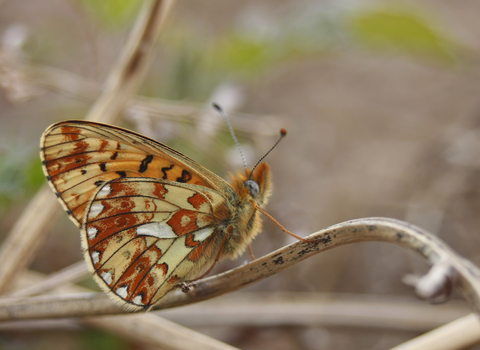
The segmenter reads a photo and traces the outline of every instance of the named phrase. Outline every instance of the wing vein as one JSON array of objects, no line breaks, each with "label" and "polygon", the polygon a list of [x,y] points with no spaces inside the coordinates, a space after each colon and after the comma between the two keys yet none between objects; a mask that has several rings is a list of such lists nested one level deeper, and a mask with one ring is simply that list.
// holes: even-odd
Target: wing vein
[{"label": "wing vein", "polygon": [[[201,258],[204,255],[209,245],[212,244],[211,240],[212,240],[214,236],[217,231],[215,230],[214,230],[207,240],[209,241],[203,252],[200,256]],[[188,259],[189,254],[187,254],[180,262],[171,272],[169,275],[170,276],[174,275],[173,274],[182,263],[187,259]],[[158,292],[167,281],[169,279],[165,279],[164,281],[157,289],[150,299],[151,300],[153,300]],[[190,252],[193,252],[198,246],[197,247]]]}]

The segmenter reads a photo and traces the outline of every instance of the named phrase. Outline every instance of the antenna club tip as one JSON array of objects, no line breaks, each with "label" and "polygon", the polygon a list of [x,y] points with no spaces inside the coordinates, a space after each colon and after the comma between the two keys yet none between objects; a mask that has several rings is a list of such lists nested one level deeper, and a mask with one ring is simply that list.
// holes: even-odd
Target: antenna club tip
[{"label": "antenna club tip", "polygon": [[222,110],[222,109],[217,103],[213,102],[212,105],[215,109],[221,112]]},{"label": "antenna club tip", "polygon": [[283,127],[280,131],[281,136],[283,137],[287,135],[287,130],[284,128]]}]

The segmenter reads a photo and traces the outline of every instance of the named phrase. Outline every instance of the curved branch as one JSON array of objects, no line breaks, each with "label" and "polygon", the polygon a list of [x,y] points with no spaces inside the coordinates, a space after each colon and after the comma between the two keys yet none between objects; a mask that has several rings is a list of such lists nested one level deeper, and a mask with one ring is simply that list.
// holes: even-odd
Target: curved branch
[{"label": "curved branch", "polygon": [[[416,251],[425,257],[430,265],[442,264],[448,266],[444,277],[449,278],[463,291],[472,308],[476,311],[480,312],[480,272],[478,268],[454,252],[436,236],[415,226],[402,221],[385,218],[367,218],[350,221],[335,225],[308,236],[313,242],[296,242],[245,265],[211,277],[188,284],[182,289],[190,289],[189,293],[182,293],[179,289],[170,293],[153,309],[157,310],[185,305],[213,298],[242,288],[268,277],[318,253],[340,246],[356,242],[375,241],[389,242]],[[120,307],[108,301],[106,294],[89,293],[72,296],[44,296],[21,299],[2,299],[0,303],[0,320],[70,317],[125,313]]]}]

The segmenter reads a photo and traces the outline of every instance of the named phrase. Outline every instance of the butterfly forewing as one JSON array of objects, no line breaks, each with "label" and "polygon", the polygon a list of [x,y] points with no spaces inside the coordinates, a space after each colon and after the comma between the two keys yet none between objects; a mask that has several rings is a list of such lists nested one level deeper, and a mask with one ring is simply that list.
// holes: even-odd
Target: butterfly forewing
[{"label": "butterfly forewing", "polygon": [[91,122],[77,121],[68,121],[52,125],[44,134],[41,142],[42,156],[44,171],[51,186],[72,220],[80,227],[84,222],[87,207],[95,194],[104,183],[118,178],[141,177],[148,177],[211,188],[222,193],[228,193],[233,190],[224,180],[199,165],[187,157],[160,143],[130,131],[115,127]]},{"label": "butterfly forewing", "polygon": [[133,132],[105,124],[81,121],[67,121],[52,125],[43,135],[41,143],[41,154],[44,172],[50,184],[69,216],[81,230],[84,257],[98,284],[114,300],[131,310],[150,308],[179,282],[196,276],[214,263],[223,242],[224,233],[218,224],[232,215],[228,199],[235,197],[235,191],[224,180],[180,153],[160,143]]},{"label": "butterfly forewing", "polygon": [[119,178],[101,185],[88,205],[82,230],[82,242],[85,258],[98,283],[115,300],[126,304],[130,310],[150,307],[187,276],[200,267],[197,263],[201,259],[212,264],[219,248],[217,242],[219,238],[216,229],[218,225],[218,213],[224,202],[224,198],[214,191],[198,186],[191,186],[160,179],[144,178]]}]

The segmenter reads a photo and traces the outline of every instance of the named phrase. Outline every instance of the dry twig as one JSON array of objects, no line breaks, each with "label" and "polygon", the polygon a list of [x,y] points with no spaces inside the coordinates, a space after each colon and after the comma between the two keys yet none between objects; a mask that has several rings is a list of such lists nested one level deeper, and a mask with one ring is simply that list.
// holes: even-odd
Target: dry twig
[{"label": "dry twig", "polygon": [[173,5],[174,0],[151,0],[146,1],[138,17],[127,42],[119,56],[118,60],[112,68],[106,81],[103,93],[96,101],[89,112],[86,119],[110,123],[114,122],[123,110],[131,97],[137,89],[153,57],[154,45],[169,13]]},{"label": "dry twig", "polygon": [[[189,294],[177,290],[167,295],[155,309],[157,310],[179,306],[205,300],[237,290],[277,273],[313,255],[335,247],[347,244],[366,241],[380,241],[392,243],[416,251],[426,258],[429,264],[433,266],[440,262],[449,264],[455,272],[455,283],[463,291],[473,310],[480,311],[480,273],[477,268],[459,256],[434,235],[410,224],[398,220],[383,218],[370,218],[350,221],[330,227],[309,236],[310,239],[316,239],[315,243],[297,242],[271,253],[248,264],[221,274],[198,281],[191,284]],[[0,304],[0,320],[70,317],[122,313],[121,308],[109,302],[106,295],[91,293],[74,296],[45,296],[13,300],[3,300]]]},{"label": "dry twig", "polygon": [[[22,62],[19,57],[13,62],[6,61],[2,64],[7,66],[10,73],[9,80],[10,89],[17,91],[25,90],[27,86],[36,91],[50,91],[74,98],[81,101],[90,102],[95,101],[102,91],[101,86],[93,81],[63,70],[44,66],[37,64]],[[192,102],[176,102],[141,96],[133,96],[127,103],[126,109],[130,115],[138,114],[178,122],[180,117],[195,121],[205,123],[201,118],[202,113],[211,113],[211,106]],[[279,127],[284,126],[277,116],[269,115],[256,115],[245,113],[233,112],[228,115],[235,126],[236,132],[248,135],[268,136],[277,136]],[[220,124],[220,128],[226,128],[225,124]],[[27,93],[21,93],[17,95],[23,96]]]},{"label": "dry twig", "polygon": [[[76,325],[81,325],[93,327],[114,333],[123,338],[144,344],[148,344],[167,349],[187,349],[191,348],[229,350],[234,348],[233,347],[208,337],[164,319],[157,315],[149,314],[133,314],[126,317],[111,316],[113,317],[93,317],[79,318],[76,322],[68,321],[65,325],[70,328]],[[38,292],[38,286],[47,286],[52,287],[59,279],[64,273],[56,274],[57,278],[51,275],[44,279],[41,274],[34,272],[26,271],[18,280],[21,290],[24,293],[33,291]],[[85,288],[70,284],[65,284],[61,286],[57,286],[53,292],[62,295],[67,295],[73,293],[79,293],[89,291]],[[76,264],[66,270],[70,271],[78,269],[78,264]],[[14,322],[17,324],[10,324],[10,327],[19,326],[23,322]],[[104,293],[91,293],[95,296]],[[42,325],[43,328],[48,327],[48,322],[47,325]],[[66,279],[60,278],[63,282]],[[49,321],[44,319],[41,322]],[[54,326],[51,322],[49,326]]]},{"label": "dry twig", "polygon": [[[157,309],[161,309],[193,303],[237,290],[274,274],[320,252],[342,245],[365,241],[380,241],[393,243],[418,252],[433,266],[439,263],[449,266],[443,280],[447,281],[454,276],[453,281],[464,293],[473,308],[478,312],[480,303],[480,272],[477,268],[459,256],[435,236],[417,227],[398,220],[381,218],[370,218],[351,221],[336,225],[311,235],[310,240],[315,238],[316,242],[297,242],[283,248],[241,267],[229,271],[191,284],[191,293],[184,294],[177,290],[167,295]],[[111,314],[124,312],[101,293],[66,295],[44,296],[20,299],[3,299],[0,305],[0,320],[14,320],[37,319]],[[431,337],[427,336],[427,341],[434,340],[457,329],[458,322],[469,332],[460,338],[453,338],[445,349],[454,349],[459,344],[472,344],[480,340],[480,324],[477,317],[468,316],[442,327],[440,333],[433,331]],[[141,325],[145,315],[132,315],[129,317],[137,317]],[[83,320],[96,322],[103,318],[87,318]],[[103,327],[110,327],[112,323],[109,317]],[[443,288],[440,284],[433,293],[437,293]],[[432,285],[438,285],[438,277]],[[162,342],[163,337],[159,336],[158,342]]]},{"label": "dry twig", "polygon": [[480,340],[480,320],[477,314],[470,314],[447,324],[434,330],[413,339],[391,349],[392,350],[422,350],[426,349],[445,350],[465,349],[477,344]]},{"label": "dry twig", "polygon": [[[152,0],[146,1],[125,47],[118,61],[110,73],[105,91],[96,102],[88,115],[87,119],[106,122],[112,122],[117,118],[124,107],[130,96],[137,87],[147,67],[152,55],[154,44],[168,11],[171,7],[173,0]],[[30,263],[45,240],[51,226],[55,222],[55,218],[61,213],[61,209],[56,203],[55,197],[49,188],[43,187],[17,221],[0,249],[0,291],[4,292],[8,289],[16,275]]]},{"label": "dry twig", "polygon": [[32,284],[25,288],[17,290],[7,295],[7,297],[23,297],[43,294],[68,283],[74,283],[80,281],[86,276],[91,276],[84,261],[82,260],[59,271],[50,275],[41,281]]},{"label": "dry twig", "polygon": [[248,327],[297,326],[309,327],[322,326],[351,327],[403,330],[419,332],[429,331],[468,314],[468,307],[462,302],[453,302],[448,304],[432,306],[416,299],[388,296],[333,293],[293,292],[277,292],[261,293],[245,292],[218,298],[186,307],[170,309],[160,311],[159,315],[177,323],[188,326],[197,327],[241,326]]},{"label": "dry twig", "polygon": [[[447,304],[432,306],[413,298],[388,296],[333,293],[297,292],[246,292],[238,293],[183,307],[158,311],[159,316],[188,327],[281,327],[287,326],[306,327],[323,327],[327,326],[398,330],[417,332],[426,332],[469,314],[469,308],[461,301],[453,301]],[[59,328],[81,328],[81,319],[71,319],[64,325],[65,319],[46,320],[14,321],[0,323],[0,330],[16,329],[20,330]],[[41,322],[48,322],[44,326]]]}]

